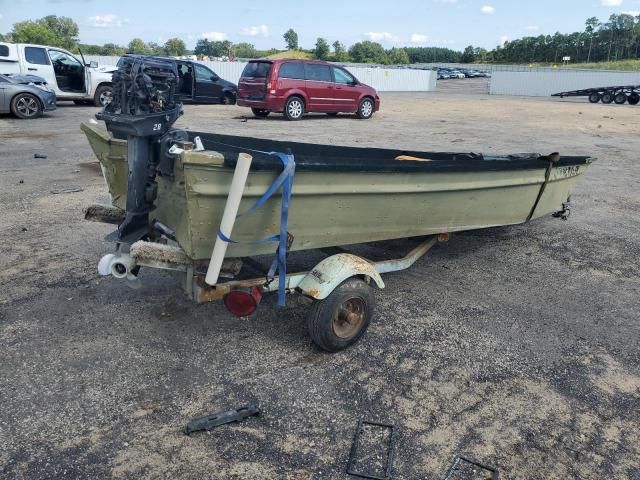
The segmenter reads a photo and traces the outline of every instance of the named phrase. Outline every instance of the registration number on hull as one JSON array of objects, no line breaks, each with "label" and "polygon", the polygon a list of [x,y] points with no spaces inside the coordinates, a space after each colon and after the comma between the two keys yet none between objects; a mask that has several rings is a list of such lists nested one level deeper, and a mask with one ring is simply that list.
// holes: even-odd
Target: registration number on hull
[{"label": "registration number on hull", "polygon": [[556,170],[556,176],[559,178],[566,178],[576,176],[580,173],[580,168],[577,164],[572,166],[568,166],[558,167]]}]

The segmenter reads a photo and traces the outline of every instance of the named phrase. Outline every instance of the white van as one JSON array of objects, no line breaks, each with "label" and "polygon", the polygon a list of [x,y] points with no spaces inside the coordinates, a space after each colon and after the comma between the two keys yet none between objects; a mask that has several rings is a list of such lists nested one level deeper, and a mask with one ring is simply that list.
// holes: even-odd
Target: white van
[{"label": "white van", "polygon": [[56,47],[27,44],[17,44],[0,42],[0,74],[28,74],[40,76],[46,80],[49,87],[55,91],[58,100],[72,100],[79,104],[90,102],[97,106],[103,106],[111,100],[112,94],[111,73],[116,70],[117,66],[108,66],[98,67],[97,62],[85,63],[81,54],[82,61],[66,50]]}]

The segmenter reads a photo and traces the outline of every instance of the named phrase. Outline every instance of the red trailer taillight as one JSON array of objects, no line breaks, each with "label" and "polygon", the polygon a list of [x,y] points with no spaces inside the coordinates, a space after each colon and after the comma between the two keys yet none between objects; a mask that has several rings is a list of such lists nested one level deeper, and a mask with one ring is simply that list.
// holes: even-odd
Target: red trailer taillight
[{"label": "red trailer taillight", "polygon": [[259,287],[254,287],[247,289],[241,289],[233,290],[224,296],[224,304],[230,313],[239,317],[245,317],[250,315],[255,312],[262,298],[262,293]]}]

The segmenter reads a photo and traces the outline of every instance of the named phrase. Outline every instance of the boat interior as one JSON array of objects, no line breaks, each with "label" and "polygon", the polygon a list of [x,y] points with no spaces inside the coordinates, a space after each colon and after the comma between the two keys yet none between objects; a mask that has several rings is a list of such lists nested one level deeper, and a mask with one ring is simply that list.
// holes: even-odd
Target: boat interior
[{"label": "boat interior", "polygon": [[[509,155],[487,155],[480,153],[461,153],[416,151],[327,145],[282,141],[198,132],[189,132],[189,137],[192,141],[196,136],[200,137],[206,149],[219,152],[223,155],[227,166],[234,167],[240,152],[246,152],[253,155],[252,169],[281,169],[282,161],[267,152],[293,153],[297,171],[351,171],[374,172],[455,171],[465,172],[482,171],[497,171],[546,168],[551,157],[533,153]],[[589,156],[560,156],[557,166],[581,165],[592,161]]]}]

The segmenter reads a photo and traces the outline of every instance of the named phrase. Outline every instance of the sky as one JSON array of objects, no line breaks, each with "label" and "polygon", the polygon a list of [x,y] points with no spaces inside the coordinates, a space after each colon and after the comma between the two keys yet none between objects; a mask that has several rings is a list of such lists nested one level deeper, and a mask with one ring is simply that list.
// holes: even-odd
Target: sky
[{"label": "sky", "polygon": [[79,26],[81,43],[93,44],[116,43],[124,46],[134,37],[161,43],[172,37],[181,37],[191,49],[199,38],[253,43],[258,49],[284,48],[283,34],[289,27],[297,31],[301,48],[313,48],[317,37],[324,37],[332,44],[336,39],[348,46],[363,40],[377,41],[388,48],[395,46],[440,46],[460,50],[471,44],[490,49],[503,42],[524,36],[582,31],[587,17],[595,16],[604,21],[613,13],[640,14],[640,0],[535,0],[531,1],[495,0],[326,0],[319,1],[287,0],[202,1],[182,0],[173,2],[141,0],[0,0],[0,33],[9,32],[15,22],[39,18],[50,14],[72,17]]}]

